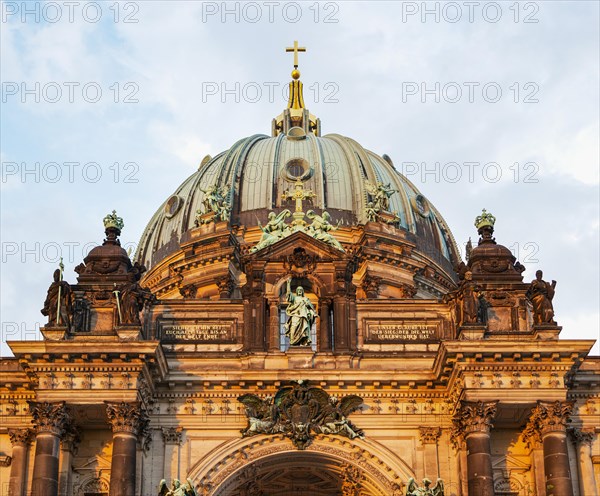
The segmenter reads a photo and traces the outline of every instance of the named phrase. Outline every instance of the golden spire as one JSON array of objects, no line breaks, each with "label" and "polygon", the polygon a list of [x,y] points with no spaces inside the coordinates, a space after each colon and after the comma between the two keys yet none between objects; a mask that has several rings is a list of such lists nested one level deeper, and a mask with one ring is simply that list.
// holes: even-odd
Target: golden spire
[{"label": "golden spire", "polygon": [[287,109],[273,121],[272,133],[274,137],[282,132],[287,134],[291,128],[302,128],[305,133],[314,132],[318,137],[320,134],[320,121],[315,116],[311,115],[305,107],[303,97],[303,83],[299,80],[300,76],[300,72],[298,69],[298,54],[306,52],[306,47],[300,47],[297,40],[295,40],[293,46],[285,48],[286,53],[294,53],[294,68],[291,74],[292,80],[289,84],[289,96]]}]

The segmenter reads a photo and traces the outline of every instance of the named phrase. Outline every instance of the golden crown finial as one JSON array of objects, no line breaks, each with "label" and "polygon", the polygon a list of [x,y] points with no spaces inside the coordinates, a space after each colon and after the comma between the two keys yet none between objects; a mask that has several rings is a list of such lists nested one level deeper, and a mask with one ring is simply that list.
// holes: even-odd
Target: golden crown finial
[{"label": "golden crown finial", "polygon": [[486,209],[482,209],[482,214],[476,217],[475,222],[475,226],[478,230],[484,227],[492,227],[493,229],[496,219],[492,214],[486,211]]}]

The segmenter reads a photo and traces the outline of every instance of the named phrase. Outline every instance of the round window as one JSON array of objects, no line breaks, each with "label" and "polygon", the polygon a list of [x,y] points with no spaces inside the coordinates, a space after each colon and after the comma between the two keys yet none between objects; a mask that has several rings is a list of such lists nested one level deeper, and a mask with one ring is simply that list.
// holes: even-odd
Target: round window
[{"label": "round window", "polygon": [[170,197],[165,206],[165,216],[169,219],[173,217],[181,207],[183,202],[181,198],[176,195]]},{"label": "round window", "polygon": [[304,181],[308,180],[312,175],[312,170],[306,160],[302,158],[293,158],[286,163],[282,170],[284,178],[288,180],[294,182],[299,180]]},{"label": "round window", "polygon": [[423,217],[428,217],[431,211],[427,199],[423,195],[419,194],[412,198],[411,199],[411,204],[414,210]]}]

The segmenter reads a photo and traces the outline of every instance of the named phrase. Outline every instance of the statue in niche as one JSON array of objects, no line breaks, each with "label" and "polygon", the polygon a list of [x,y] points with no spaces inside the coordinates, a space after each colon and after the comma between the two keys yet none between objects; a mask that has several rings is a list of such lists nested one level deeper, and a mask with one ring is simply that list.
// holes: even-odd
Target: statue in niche
[{"label": "statue in niche", "polygon": [[330,221],[331,217],[327,211],[323,211],[322,215],[316,214],[313,210],[309,210],[306,215],[313,222],[307,228],[307,233],[316,239],[324,242],[336,248],[341,251],[345,251],[340,242],[330,233],[338,229],[339,221],[337,226],[332,225]]},{"label": "statue in niche", "polygon": [[288,320],[285,325],[286,330],[285,334],[289,338],[291,346],[310,346],[311,342],[310,333],[317,314],[312,302],[304,294],[304,290],[302,286],[298,286],[293,294],[291,290],[291,280],[287,280],[287,300],[289,303],[286,309],[286,313],[288,316]]},{"label": "statue in niche", "polygon": [[553,320],[554,314],[552,301],[555,293],[556,281],[549,283],[543,280],[543,272],[539,269],[536,273],[536,279],[532,281],[527,291],[526,296],[533,305],[534,321],[535,325],[541,325],[545,324],[554,325],[557,323]]},{"label": "statue in niche", "polygon": [[71,328],[72,305],[73,295],[70,285],[62,279],[63,267],[61,259],[60,268],[55,270],[53,276],[54,281],[49,287],[44,305],[41,311],[42,314],[48,317],[47,327],[57,326]]},{"label": "statue in niche", "polygon": [[285,223],[285,219],[291,216],[291,213],[287,208],[278,214],[271,212],[268,215],[268,223],[263,227],[259,221],[258,224],[263,233],[258,243],[249,250],[253,253],[273,244],[283,238],[288,236],[291,232],[289,226]]},{"label": "statue in niche", "polygon": [[423,479],[423,487],[419,487],[416,482],[414,478],[411,477],[408,482],[406,492],[406,496],[444,496],[444,485],[443,480],[438,478],[434,487],[430,487],[431,483],[432,483],[430,479],[426,478]]},{"label": "statue in niche", "polygon": [[479,288],[472,280],[472,273],[468,271],[464,274],[464,279],[461,281],[458,292],[458,301],[460,313],[459,325],[474,324],[478,322],[479,310],[479,305],[480,301],[477,295]]},{"label": "statue in niche", "polygon": [[162,479],[159,485],[159,489],[158,496],[198,496],[193,483],[189,478],[184,486],[182,485],[179,479],[173,479],[171,490],[168,487],[165,479]]}]

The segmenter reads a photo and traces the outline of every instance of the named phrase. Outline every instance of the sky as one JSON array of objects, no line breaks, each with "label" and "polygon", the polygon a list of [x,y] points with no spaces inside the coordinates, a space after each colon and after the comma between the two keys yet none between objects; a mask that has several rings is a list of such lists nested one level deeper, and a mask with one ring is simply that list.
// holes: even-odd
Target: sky
[{"label": "sky", "polygon": [[323,132],[350,136],[372,152],[389,155],[395,164],[441,212],[460,246],[478,236],[472,223],[483,207],[497,216],[495,238],[510,249],[526,268],[526,282],[541,268],[546,280],[556,280],[555,319],[563,328],[561,339],[597,339],[599,330],[599,3],[593,1],[481,2],[226,2],[172,1],[29,2],[1,0],[0,77],[2,84],[0,119],[0,159],[2,163],[0,230],[2,252],[0,298],[2,355],[10,355],[6,340],[40,339],[39,328],[46,321],[40,312],[60,256],[64,259],[66,281],[76,283],[75,268],[104,237],[102,218],[114,209],[125,221],[121,242],[133,250],[152,214],[199,165],[203,157],[224,151],[240,138],[259,133],[270,134],[271,121],[286,105],[285,92],[294,60],[285,50],[295,40],[308,51],[299,54],[306,107],[321,119]]}]

